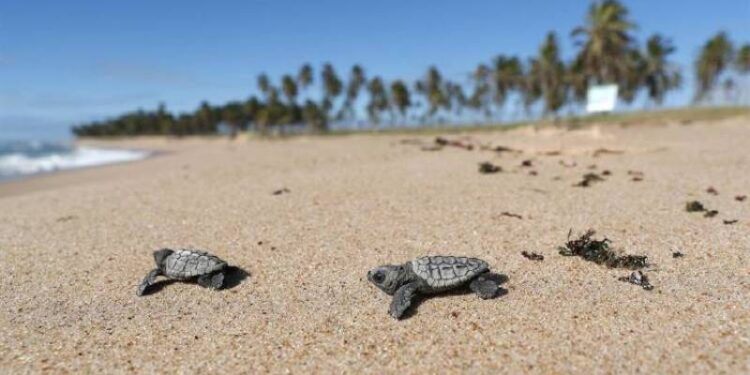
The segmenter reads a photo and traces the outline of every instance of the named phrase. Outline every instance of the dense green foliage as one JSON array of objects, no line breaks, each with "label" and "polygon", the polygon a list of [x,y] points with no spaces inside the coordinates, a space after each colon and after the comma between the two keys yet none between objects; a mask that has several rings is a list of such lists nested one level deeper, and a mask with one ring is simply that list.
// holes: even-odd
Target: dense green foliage
[{"label": "dense green foliage", "polygon": [[[277,83],[263,72],[257,78],[257,96],[216,106],[203,102],[193,113],[171,114],[162,104],[154,111],[139,110],[114,118],[73,127],[74,134],[81,136],[150,135],[162,134],[175,135],[214,134],[223,129],[233,134],[250,129],[259,133],[295,131],[325,132],[333,124],[351,125],[367,119],[371,126],[377,126],[385,121],[423,124],[449,120],[474,121],[478,118],[497,121],[510,109],[523,109],[528,117],[535,113],[554,118],[564,108],[575,110],[584,102],[589,84],[618,83],[620,100],[631,104],[639,94],[655,105],[660,105],[669,92],[678,88],[682,81],[681,71],[669,59],[676,49],[670,40],[658,34],[650,36],[641,48],[633,34],[636,27],[625,7],[616,0],[596,1],[590,6],[583,24],[572,31],[570,36],[576,41],[577,49],[569,62],[563,59],[558,36],[550,32],[540,46],[538,54],[525,59],[515,56],[499,55],[487,63],[479,63],[466,82],[456,82],[444,76],[436,66],[429,66],[424,75],[410,83],[402,78],[388,81],[377,75],[368,76],[361,65],[354,65],[342,78],[332,64],[324,63],[318,72],[311,64],[303,64],[296,74],[284,74]],[[720,84],[725,91],[733,87],[735,78],[750,73],[750,45],[745,45],[735,51],[727,35],[720,32],[704,45],[695,64],[696,100],[707,100]]]}]

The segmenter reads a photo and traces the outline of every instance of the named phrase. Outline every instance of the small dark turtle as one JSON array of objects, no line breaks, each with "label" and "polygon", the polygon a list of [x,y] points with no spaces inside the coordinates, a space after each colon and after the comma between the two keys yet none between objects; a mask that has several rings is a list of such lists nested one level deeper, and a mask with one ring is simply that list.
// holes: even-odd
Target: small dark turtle
[{"label": "small dark turtle", "polygon": [[438,293],[466,285],[482,299],[489,299],[498,296],[499,292],[500,277],[490,273],[488,263],[480,259],[465,257],[443,256],[425,256],[400,265],[383,265],[370,270],[367,275],[368,280],[387,294],[393,296],[389,311],[390,315],[398,320],[402,317],[410,305],[415,295]]},{"label": "small dark turtle", "polygon": [[188,280],[197,279],[197,283],[201,286],[212,289],[218,289],[222,287],[227,266],[226,262],[219,258],[206,252],[190,249],[173,250],[165,248],[154,252],[154,258],[157,268],[151,270],[138,287],[137,295],[142,296],[148,287],[154,284],[157,276],[161,275],[171,279],[183,281]]}]

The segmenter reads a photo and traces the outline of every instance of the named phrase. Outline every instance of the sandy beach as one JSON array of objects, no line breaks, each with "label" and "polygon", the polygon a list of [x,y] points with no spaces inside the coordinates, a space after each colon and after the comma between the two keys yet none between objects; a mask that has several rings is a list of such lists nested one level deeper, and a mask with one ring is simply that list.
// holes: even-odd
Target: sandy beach
[{"label": "sandy beach", "polygon": [[[743,117],[709,123],[668,123],[644,126],[595,126],[572,130],[550,128],[447,134],[443,137],[475,146],[470,150],[450,146],[427,152],[436,136],[391,134],[293,138],[285,140],[238,139],[143,139],[112,141],[109,145],[163,151],[157,157],[130,163],[63,172],[0,184],[0,301],[0,372],[5,373],[466,373],[729,373],[750,373],[750,198],[739,202],[735,196],[750,195],[750,118]],[[467,293],[424,299],[407,319],[396,321],[387,314],[390,298],[367,282],[366,271],[383,263],[400,263],[428,254],[476,256],[487,261],[495,271],[508,276],[506,295],[486,301]],[[153,266],[152,252],[158,248],[190,246],[206,249],[247,272],[225,290],[212,292],[193,284],[163,282],[154,294],[136,297],[136,286]],[[655,288],[651,291],[617,280],[631,271],[603,267],[579,258],[557,254],[572,228],[574,235],[591,228],[626,254],[646,255],[651,266],[643,270]],[[684,210],[692,199],[719,213],[711,218]],[[606,171],[611,173],[588,187],[573,186],[586,174]],[[502,173],[478,174],[478,164],[486,160],[503,167]],[[521,251],[543,254],[544,261],[526,260]],[[494,152],[481,147],[505,146],[522,152]],[[289,193],[271,194],[285,187]]]}]

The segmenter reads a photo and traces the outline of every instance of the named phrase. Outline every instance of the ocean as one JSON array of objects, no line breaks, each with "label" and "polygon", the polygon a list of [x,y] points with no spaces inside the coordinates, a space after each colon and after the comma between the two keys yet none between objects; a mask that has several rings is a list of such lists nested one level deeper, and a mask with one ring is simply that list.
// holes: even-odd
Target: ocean
[{"label": "ocean", "polygon": [[73,138],[68,132],[57,127],[49,127],[46,132],[38,126],[23,127],[18,125],[1,124],[0,129],[0,182],[32,175],[57,171],[132,161],[148,157],[151,153],[141,150],[111,149],[107,148],[76,145]]}]

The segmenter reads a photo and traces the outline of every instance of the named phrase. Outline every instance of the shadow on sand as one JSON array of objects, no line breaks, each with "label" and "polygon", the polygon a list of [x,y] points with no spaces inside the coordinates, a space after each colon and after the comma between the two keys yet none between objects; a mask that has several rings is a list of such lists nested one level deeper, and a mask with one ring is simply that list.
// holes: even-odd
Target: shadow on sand
[{"label": "shadow on sand", "polygon": [[[423,302],[429,299],[447,298],[449,297],[462,295],[473,294],[473,293],[468,286],[437,294],[427,295],[417,295],[414,299],[410,307],[401,319],[403,320],[408,319],[415,315]],[[495,281],[500,285],[506,283],[510,278],[504,274],[490,273],[483,276],[487,279]],[[493,299],[499,298],[508,294],[508,290],[499,286],[498,294]]]},{"label": "shadow on sand", "polygon": [[[252,275],[242,268],[234,266],[229,266],[226,268],[223,286],[220,290],[232,289],[238,286],[246,279]],[[196,280],[181,281],[177,280],[165,279],[156,282],[147,288],[143,295],[145,296],[157,293],[168,286],[178,282],[188,283],[197,285]]]}]

